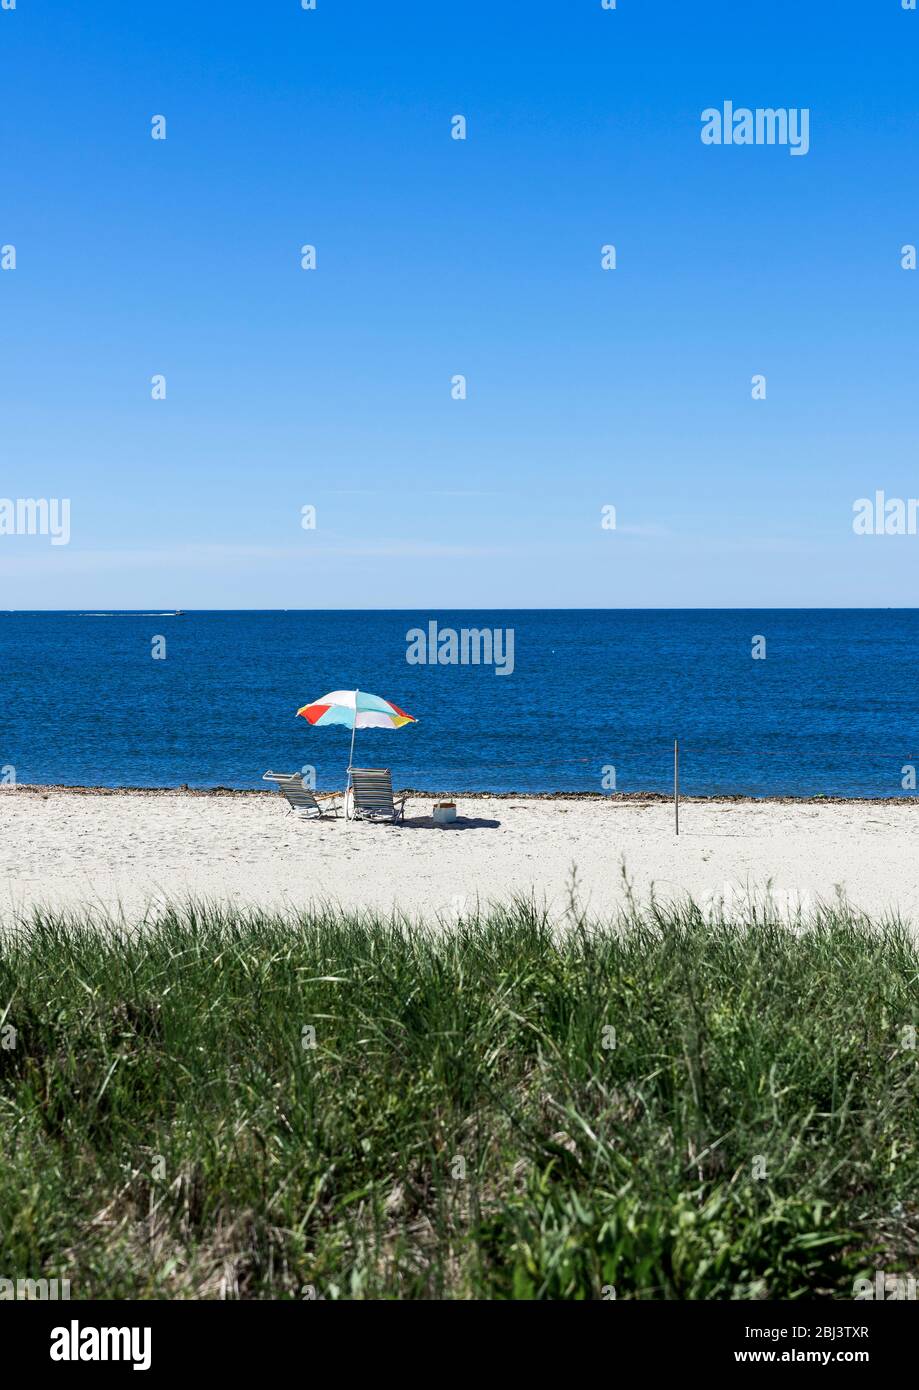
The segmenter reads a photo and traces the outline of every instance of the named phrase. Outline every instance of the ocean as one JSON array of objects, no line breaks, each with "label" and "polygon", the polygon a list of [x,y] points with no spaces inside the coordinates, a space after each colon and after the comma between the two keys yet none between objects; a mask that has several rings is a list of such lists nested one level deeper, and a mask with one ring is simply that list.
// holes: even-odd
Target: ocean
[{"label": "ocean", "polygon": [[[327,789],[343,785],[351,733],[342,728],[312,729],[296,709],[333,689],[361,687],[398,704],[420,721],[398,730],[358,730],[355,765],[391,768],[395,785],[435,791],[671,791],[674,737],[680,738],[681,791],[686,794],[901,796],[910,792],[911,765],[919,765],[919,610],[187,612],[184,616],[157,613],[0,613],[0,781],[66,785],[262,788],[261,772],[315,768],[316,785]],[[463,629],[497,630],[502,665],[420,663],[451,642],[461,659]],[[433,652],[429,649],[430,623],[438,624]]]}]

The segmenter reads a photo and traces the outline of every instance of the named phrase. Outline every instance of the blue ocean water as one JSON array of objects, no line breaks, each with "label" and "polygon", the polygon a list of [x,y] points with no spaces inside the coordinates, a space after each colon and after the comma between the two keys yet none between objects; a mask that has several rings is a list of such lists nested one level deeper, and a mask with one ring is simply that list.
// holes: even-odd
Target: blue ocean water
[{"label": "blue ocean water", "polygon": [[[919,610],[536,611],[486,612],[190,612],[183,616],[151,614],[0,613],[0,767],[14,767],[17,782],[78,785],[263,787],[261,772],[315,767],[319,787],[342,785],[351,734],[341,728],[313,729],[294,711],[332,689],[360,687],[392,700],[420,720],[400,730],[358,730],[355,764],[392,767],[396,785],[436,790],[609,790],[613,774],[618,791],[670,791],[674,738],[681,739],[681,787],[686,794],[903,795],[903,767],[919,758]],[[503,676],[487,665],[408,664],[406,633],[435,619],[439,628],[513,629],[514,671]],[[152,659],[153,638],[165,637],[165,659]],[[752,659],[753,639],[765,638],[765,659]]]}]

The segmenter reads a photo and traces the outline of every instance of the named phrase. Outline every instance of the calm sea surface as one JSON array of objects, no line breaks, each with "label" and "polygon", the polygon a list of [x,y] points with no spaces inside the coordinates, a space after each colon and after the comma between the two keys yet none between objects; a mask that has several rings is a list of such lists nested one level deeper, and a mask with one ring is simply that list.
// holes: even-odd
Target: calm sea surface
[{"label": "calm sea surface", "polygon": [[[535,611],[487,612],[191,612],[182,617],[156,614],[0,613],[0,768],[14,768],[17,782],[87,785],[258,787],[262,771],[315,767],[319,787],[339,786],[346,768],[350,733],[341,728],[311,729],[295,709],[333,689],[360,687],[394,701],[421,721],[397,731],[358,730],[355,764],[392,767],[395,784],[437,790],[604,790],[658,790],[671,788],[674,736],[681,740],[681,783],[685,793],[903,795],[903,766],[919,760],[919,610]],[[502,677],[487,665],[408,664],[406,633],[433,620],[443,628],[513,629],[514,671]],[[757,637],[765,638],[765,660],[750,655]],[[152,658],[156,637],[165,637],[165,659]]]}]

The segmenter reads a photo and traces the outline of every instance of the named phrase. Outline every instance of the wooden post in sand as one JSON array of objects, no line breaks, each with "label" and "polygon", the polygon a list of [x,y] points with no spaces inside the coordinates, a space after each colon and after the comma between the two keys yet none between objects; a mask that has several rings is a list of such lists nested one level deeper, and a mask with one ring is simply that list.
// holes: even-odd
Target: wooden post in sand
[{"label": "wooden post in sand", "polygon": [[676,834],[679,835],[679,748],[678,739],[674,739],[674,796],[675,828]]}]

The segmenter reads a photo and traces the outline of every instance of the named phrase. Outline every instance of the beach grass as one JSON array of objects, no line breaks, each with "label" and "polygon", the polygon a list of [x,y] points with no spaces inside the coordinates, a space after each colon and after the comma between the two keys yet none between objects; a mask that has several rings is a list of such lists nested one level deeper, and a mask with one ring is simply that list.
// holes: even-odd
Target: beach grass
[{"label": "beach grass", "polygon": [[138,931],[39,913],[3,937],[0,962],[0,1278],[69,1278],[72,1298],[310,1298],[686,1299],[852,1297],[854,1277],[919,1266],[919,1051],[919,948],[908,930],[894,922],[873,926],[838,906],[790,928],[751,910],[744,922],[710,922],[695,908],[633,907],[619,922],[589,923],[576,910],[561,932],[534,905],[519,901],[489,915],[431,929],[326,911],[291,919],[191,905],[163,913]]}]

